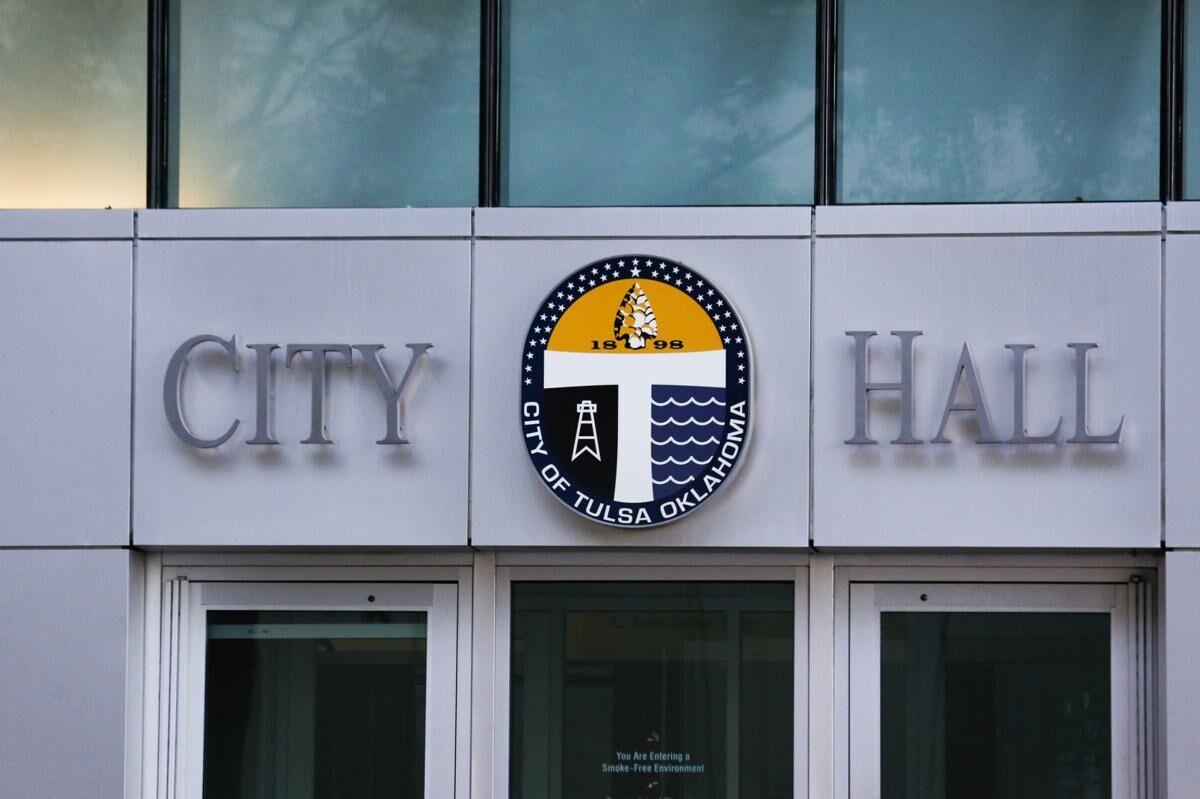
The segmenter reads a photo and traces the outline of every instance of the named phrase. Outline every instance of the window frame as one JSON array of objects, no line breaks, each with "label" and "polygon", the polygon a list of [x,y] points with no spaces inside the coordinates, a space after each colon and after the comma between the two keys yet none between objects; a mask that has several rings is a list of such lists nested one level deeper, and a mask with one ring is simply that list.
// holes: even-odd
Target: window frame
[{"label": "window frame", "polygon": [[[1005,565],[997,557],[943,556],[860,560],[919,561],[922,565],[853,565],[849,563],[831,564],[814,574],[814,583],[824,577],[832,583],[832,605],[812,608],[820,617],[814,624],[814,650],[818,645],[822,620],[832,627],[832,668],[823,676],[833,685],[826,705],[811,710],[818,722],[827,716],[832,723],[832,738],[814,735],[809,757],[816,762],[825,757],[834,771],[827,775],[834,799],[861,799],[862,794],[851,790],[854,748],[850,733],[854,662],[850,659],[854,632],[853,588],[858,584],[901,584],[907,588],[954,585],[967,594],[983,592],[1002,597],[1001,585],[1010,588],[1010,599],[1024,591],[1034,593],[1054,586],[1121,587],[1124,591],[1120,612],[1125,618],[1124,648],[1118,651],[1116,615],[1114,611],[1111,685],[1115,688],[1124,682],[1121,692],[1113,692],[1113,798],[1144,799],[1155,796],[1161,754],[1156,747],[1159,709],[1156,688],[1160,679],[1156,657],[1157,628],[1154,611],[1159,601],[1155,567],[1121,566],[1119,558],[1102,558],[1086,566],[1086,559],[1076,557],[1048,558],[1032,554],[1014,557]],[[1128,768],[1118,783],[1118,746],[1126,746]],[[1127,697],[1127,712],[1118,719],[1118,693]],[[873,663],[859,664],[859,668],[879,668],[878,657]],[[1117,723],[1123,724],[1124,739],[1117,736]],[[952,608],[916,607],[916,611]],[[1042,600],[1034,595],[1025,607]],[[1045,611],[1060,609],[1043,604]],[[998,602],[993,609],[1003,610]]]},{"label": "window frame", "polygon": [[[656,558],[649,555],[628,557],[632,553],[596,553],[594,558],[585,553],[550,553],[548,558],[517,554],[508,565],[502,557],[495,568],[495,612],[492,673],[491,785],[490,799],[508,799],[510,786],[512,585],[516,582],[567,582],[576,581],[621,582],[792,582],[795,593],[794,615],[793,750],[793,798],[808,798],[808,576],[805,556],[755,557],[737,553],[713,553],[707,557],[682,552]],[[483,697],[476,696],[476,703],[483,703]],[[657,561],[659,565],[643,565]]]},{"label": "window frame", "polygon": [[[348,560],[338,556],[277,556],[265,558],[197,555],[198,565],[163,566],[163,555],[150,555],[147,560],[142,717],[142,797],[160,799],[202,799],[207,612],[213,610],[381,610],[428,612],[425,738],[425,796],[429,799],[468,799],[470,778],[469,706],[471,643],[471,567],[437,564],[448,559],[414,556],[415,565],[358,566],[362,559]],[[404,560],[374,557],[373,561]],[[299,565],[322,561],[325,565]]]}]

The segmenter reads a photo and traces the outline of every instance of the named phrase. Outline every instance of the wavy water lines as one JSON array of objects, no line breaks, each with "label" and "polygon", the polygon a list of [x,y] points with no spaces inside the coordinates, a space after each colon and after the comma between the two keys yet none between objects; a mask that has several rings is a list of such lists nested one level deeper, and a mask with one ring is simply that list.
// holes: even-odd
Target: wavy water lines
[{"label": "wavy water lines", "polygon": [[652,426],[665,426],[669,425],[682,426],[690,425],[703,426],[716,424],[720,425],[724,425],[724,419],[714,416],[704,420],[695,417],[691,417],[681,420],[670,417],[662,421],[651,420]]},{"label": "wavy water lines", "polygon": [[700,465],[706,465],[712,461],[713,457],[711,456],[705,459],[700,459],[692,456],[682,459],[678,459],[672,456],[666,458],[661,460],[651,458],[652,465],[675,465],[682,466],[691,464]]},{"label": "wavy water lines", "polygon": [[673,398],[669,397],[665,400],[660,402],[652,399],[652,405],[657,407],[668,406],[683,407],[692,406],[703,407],[713,405],[724,407],[726,403],[714,396],[705,401],[700,401],[693,397],[690,397],[681,402]]},{"label": "wavy water lines", "polygon": [[689,437],[682,440],[678,440],[673,437],[669,437],[663,440],[651,439],[652,444],[657,446],[670,445],[680,446],[695,445],[701,446],[718,443],[720,439],[715,436],[705,439],[698,439],[694,437]]}]

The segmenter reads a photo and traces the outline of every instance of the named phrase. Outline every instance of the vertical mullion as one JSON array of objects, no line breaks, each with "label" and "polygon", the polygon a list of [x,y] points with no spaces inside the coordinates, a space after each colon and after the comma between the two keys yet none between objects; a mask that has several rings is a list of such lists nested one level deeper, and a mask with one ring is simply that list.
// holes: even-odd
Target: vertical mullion
[{"label": "vertical mullion", "polygon": [[146,204],[148,208],[167,208],[168,126],[169,26],[169,0],[148,0],[148,72],[147,145],[147,193]]},{"label": "vertical mullion", "polygon": [[830,205],[836,203],[837,90],[837,0],[818,0],[817,15],[816,80],[816,131],[814,177],[814,202],[818,205]]},{"label": "vertical mullion", "polygon": [[1163,0],[1162,13],[1162,67],[1160,165],[1160,199],[1166,201],[1182,199],[1184,190],[1183,182],[1184,166],[1183,139],[1184,81],[1185,38],[1184,21],[1185,0]]},{"label": "vertical mullion", "polygon": [[500,136],[501,64],[501,11],[500,0],[482,0],[481,17],[480,104],[479,135],[479,205],[486,207],[500,205]]}]

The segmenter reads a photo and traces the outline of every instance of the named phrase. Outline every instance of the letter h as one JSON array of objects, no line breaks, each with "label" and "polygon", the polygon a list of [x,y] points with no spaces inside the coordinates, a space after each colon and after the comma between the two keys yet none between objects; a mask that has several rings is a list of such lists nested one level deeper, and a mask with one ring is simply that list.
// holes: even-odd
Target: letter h
[{"label": "letter h", "polygon": [[846,331],[846,335],[851,336],[855,343],[855,432],[853,437],[843,443],[854,445],[879,443],[869,436],[869,391],[899,391],[901,396],[901,419],[899,436],[890,443],[896,444],[919,444],[923,442],[913,436],[913,340],[918,336],[922,335],[923,331],[890,331],[900,339],[900,381],[896,383],[868,382],[868,340],[876,335],[878,331]]}]

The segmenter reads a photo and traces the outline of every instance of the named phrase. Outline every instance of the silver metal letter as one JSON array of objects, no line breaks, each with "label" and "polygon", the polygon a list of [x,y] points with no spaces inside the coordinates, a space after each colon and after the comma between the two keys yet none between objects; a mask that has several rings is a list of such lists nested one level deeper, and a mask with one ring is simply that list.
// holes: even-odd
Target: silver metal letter
[{"label": "silver metal letter", "polygon": [[325,398],[327,382],[326,355],[336,353],[344,357],[347,368],[352,368],[353,364],[351,346],[344,344],[288,344],[285,353],[285,367],[291,368],[295,354],[307,352],[312,354],[310,366],[311,370],[311,420],[309,437],[300,443],[306,444],[333,444],[326,434]]},{"label": "silver metal letter", "polygon": [[1025,353],[1036,346],[1027,344],[1006,344],[1006,348],[1011,350],[1013,354],[1014,387],[1013,410],[1013,433],[1007,443],[1016,444],[1031,444],[1058,443],[1063,420],[1060,415],[1054,431],[1046,435],[1032,436],[1028,435],[1025,418],[1026,380],[1026,368]]},{"label": "silver metal letter", "polygon": [[254,437],[246,441],[247,444],[258,445],[280,444],[273,435],[273,412],[274,400],[272,375],[273,367],[273,351],[280,347],[276,344],[251,344],[246,346],[255,352],[256,364],[256,427]]},{"label": "silver metal letter", "polygon": [[1093,435],[1088,432],[1088,392],[1087,357],[1090,350],[1098,348],[1097,343],[1070,343],[1066,345],[1075,351],[1075,407],[1076,419],[1075,432],[1072,438],[1068,439],[1068,443],[1119,443],[1125,419],[1123,414],[1115,430],[1109,434]]},{"label": "silver metal letter", "polygon": [[[990,421],[985,399],[970,353],[968,345],[964,343],[949,391],[942,419],[937,435],[930,442],[943,444],[951,442],[944,434],[945,428],[952,412],[958,411],[975,413],[979,431],[976,443],[1000,443],[996,437]],[[955,399],[960,385],[964,380],[970,396],[969,402],[956,404]]]},{"label": "silver metal letter", "polygon": [[405,345],[412,353],[408,366],[398,385],[393,386],[386,369],[379,356],[379,351],[384,349],[384,345],[372,344],[352,345],[360,352],[384,399],[387,409],[386,421],[387,431],[384,438],[375,443],[380,444],[408,444],[403,427],[400,423],[400,405],[407,386],[417,364],[433,345],[429,343],[409,343]]},{"label": "silver metal letter", "polygon": [[869,436],[869,391],[899,391],[901,395],[901,410],[900,433],[891,444],[918,444],[923,443],[913,435],[913,341],[923,331],[891,331],[891,335],[899,337],[901,346],[900,361],[901,374],[899,383],[868,382],[868,340],[876,335],[877,331],[846,331],[846,335],[851,336],[855,343],[855,435],[843,443],[852,445],[865,444],[878,444]]},{"label": "silver metal letter", "polygon": [[220,446],[232,437],[240,424],[240,420],[236,418],[225,433],[217,438],[207,439],[196,436],[189,427],[184,416],[181,400],[182,379],[188,357],[192,350],[203,343],[215,343],[221,345],[232,361],[234,373],[239,371],[237,352],[236,335],[227,340],[211,334],[201,334],[188,339],[177,348],[170,359],[163,384],[163,404],[168,423],[175,435],[185,443],[191,446],[204,449]]}]

